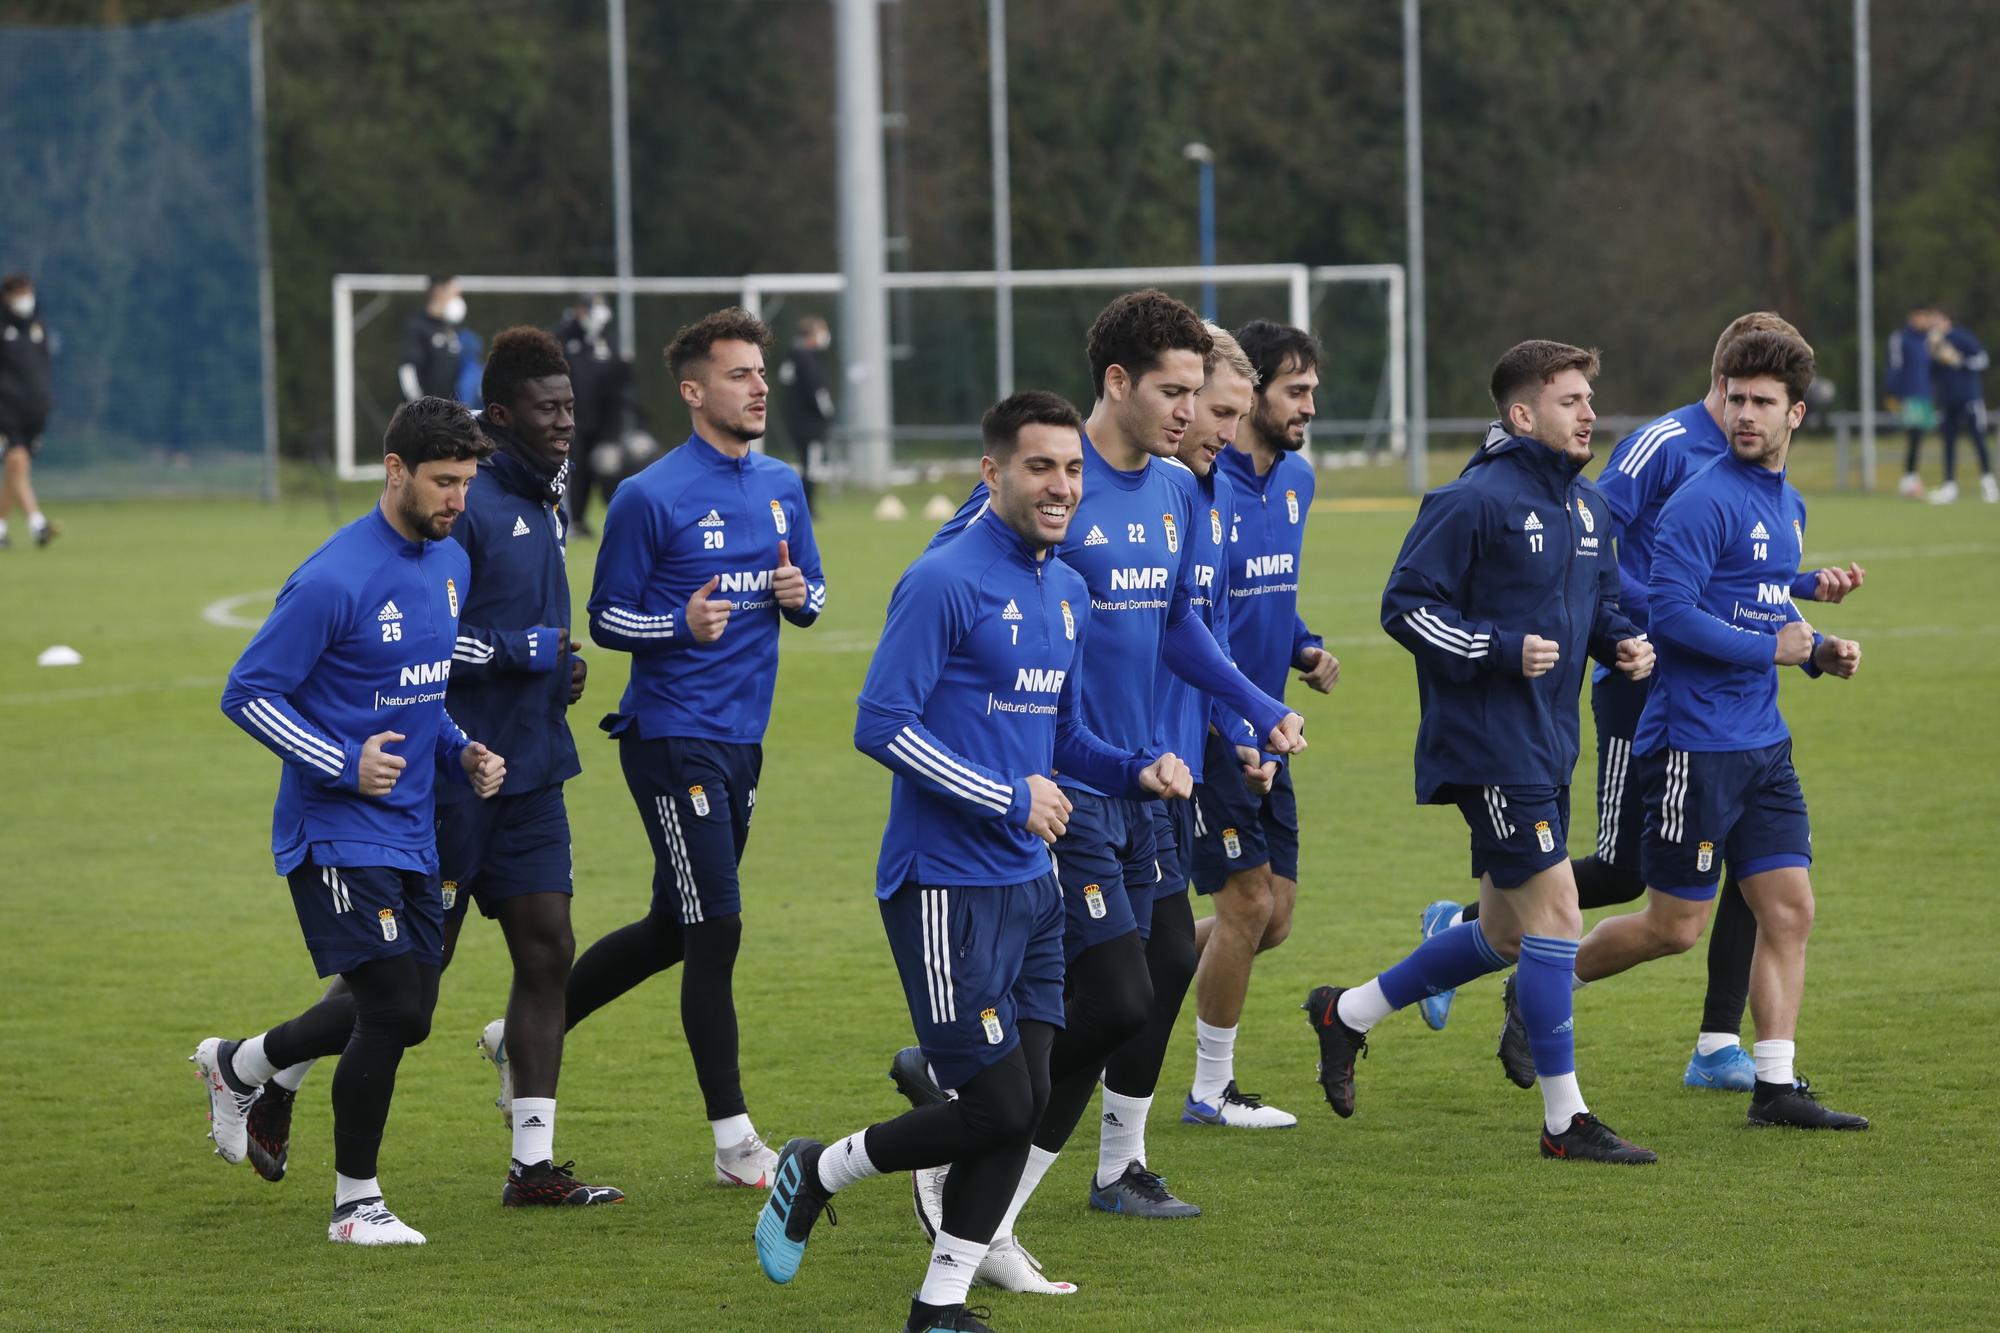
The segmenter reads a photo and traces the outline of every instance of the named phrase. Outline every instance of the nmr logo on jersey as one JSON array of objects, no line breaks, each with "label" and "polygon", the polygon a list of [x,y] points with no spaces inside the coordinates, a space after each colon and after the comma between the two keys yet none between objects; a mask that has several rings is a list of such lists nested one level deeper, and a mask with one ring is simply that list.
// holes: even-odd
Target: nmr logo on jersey
[{"label": "nmr logo on jersey", "polygon": [[1111,574],[1111,591],[1140,590],[1162,590],[1168,586],[1168,571],[1162,567],[1112,569]]},{"label": "nmr logo on jersey", "polygon": [[719,576],[719,593],[742,593],[768,591],[771,585],[773,571],[769,570],[724,573]]},{"label": "nmr logo on jersey", "polygon": [[1294,571],[1294,558],[1289,552],[1262,556],[1247,557],[1245,564],[1245,579],[1251,579],[1281,575],[1292,575]]},{"label": "nmr logo on jersey", "polygon": [[1018,668],[1014,689],[1018,692],[1060,693],[1067,673],[1060,669],[1028,668]]},{"label": "nmr logo on jersey", "polygon": [[447,683],[452,664],[451,658],[434,662],[402,667],[399,684],[404,687],[416,685]]}]

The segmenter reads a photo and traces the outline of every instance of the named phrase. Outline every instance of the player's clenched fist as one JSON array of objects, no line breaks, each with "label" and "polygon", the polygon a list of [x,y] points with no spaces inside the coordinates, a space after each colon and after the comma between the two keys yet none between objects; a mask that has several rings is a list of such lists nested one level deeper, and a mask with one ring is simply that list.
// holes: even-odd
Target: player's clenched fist
[{"label": "player's clenched fist", "polygon": [[461,763],[475,793],[483,799],[490,798],[500,790],[506,775],[504,758],[480,743],[472,741],[461,753]]},{"label": "player's clenched fist", "polygon": [[359,761],[357,790],[363,795],[374,797],[386,796],[393,789],[407,763],[404,758],[384,751],[383,745],[402,741],[407,738],[401,733],[386,731],[369,736],[364,743]]},{"label": "player's clenched fist", "polygon": [[774,573],[772,586],[775,599],[782,608],[790,610],[803,608],[807,599],[808,591],[804,573],[790,561],[787,541],[781,539],[778,545],[778,566]]},{"label": "player's clenched fist", "polygon": [[1031,774],[1026,779],[1030,796],[1030,806],[1026,825],[1027,829],[1047,843],[1052,844],[1066,833],[1068,816],[1073,805],[1052,780],[1037,774]]},{"label": "player's clenched fist", "polygon": [[1815,663],[1822,672],[1841,678],[1852,678],[1858,670],[1861,663],[1861,646],[1858,642],[1826,635],[1815,653]]},{"label": "player's clenched fist", "polygon": [[1643,680],[1650,676],[1656,662],[1656,652],[1644,635],[1619,641],[1617,645],[1616,667],[1619,671],[1633,681]]},{"label": "player's clenched fist", "polygon": [[711,596],[719,586],[720,576],[716,575],[693,594],[686,605],[685,618],[689,630],[697,643],[712,643],[722,635],[734,604],[730,600]]},{"label": "player's clenched fist", "polygon": [[1192,793],[1191,773],[1184,761],[1171,752],[1166,752],[1139,774],[1139,783],[1146,790],[1167,799],[1189,799]]},{"label": "player's clenched fist", "polygon": [[1804,664],[1814,651],[1813,630],[1809,623],[1801,620],[1785,624],[1776,636],[1774,652],[1775,665],[1788,666]]},{"label": "player's clenched fist", "polygon": [[1336,657],[1322,648],[1308,646],[1301,651],[1300,660],[1308,664],[1299,677],[1308,686],[1319,693],[1327,693],[1337,684],[1340,672],[1340,663]]},{"label": "player's clenched fist", "polygon": [[1560,660],[1559,645],[1554,641],[1532,634],[1524,635],[1522,655],[1522,675],[1528,678],[1536,678],[1553,670]]},{"label": "player's clenched fist", "polygon": [[1303,717],[1296,713],[1287,713],[1266,738],[1266,747],[1271,753],[1280,755],[1301,753],[1308,744],[1302,734],[1304,723]]}]

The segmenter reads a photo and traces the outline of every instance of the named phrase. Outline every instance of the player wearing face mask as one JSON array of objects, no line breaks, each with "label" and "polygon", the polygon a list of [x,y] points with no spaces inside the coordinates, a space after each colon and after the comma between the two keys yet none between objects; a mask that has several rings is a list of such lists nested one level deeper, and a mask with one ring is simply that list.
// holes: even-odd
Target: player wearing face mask
[{"label": "player wearing face mask", "polygon": [[575,397],[575,426],[569,485],[564,501],[573,534],[594,536],[586,515],[598,477],[594,457],[598,445],[617,442],[627,422],[631,381],[630,363],[620,356],[608,333],[613,311],[603,293],[581,295],[554,331],[571,369],[571,381]]},{"label": "player wearing face mask", "polygon": [[466,304],[455,276],[441,275],[430,278],[424,309],[413,313],[405,328],[398,372],[399,387],[404,402],[427,396],[457,399],[463,356],[460,328],[466,317]]}]

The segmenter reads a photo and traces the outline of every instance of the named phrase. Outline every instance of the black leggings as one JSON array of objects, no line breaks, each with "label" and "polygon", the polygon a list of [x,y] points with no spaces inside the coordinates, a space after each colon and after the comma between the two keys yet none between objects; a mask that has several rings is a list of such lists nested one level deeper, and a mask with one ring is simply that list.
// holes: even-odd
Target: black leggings
[{"label": "black leggings", "polygon": [[269,1031],[265,1041],[265,1056],[279,1069],[322,1055],[340,1055],[331,1087],[336,1172],[353,1179],[369,1179],[377,1175],[377,1157],[403,1052],[427,1038],[438,993],[440,970],[406,955],[369,962],[342,975],[349,992],[321,1000],[305,1013]]},{"label": "black leggings", "polygon": [[1111,1054],[1102,1072],[1105,1090],[1132,1097],[1149,1097],[1154,1094],[1183,1001],[1195,975],[1198,960],[1191,900],[1185,890],[1154,903],[1151,934],[1144,948],[1154,996],[1141,1031]]},{"label": "black leggings", "polygon": [[739,950],[742,931],[740,913],[683,927],[671,916],[654,912],[603,937],[577,958],[568,980],[567,1023],[570,1030],[597,1009],[661,971],[684,963],[680,999],[681,1019],[710,1121],[746,1113],[740,1074],[738,1028],[733,1002],[733,971]]},{"label": "black leggings", "polygon": [[1018,1047],[961,1086],[955,1099],[913,1110],[867,1129],[864,1140],[870,1162],[885,1174],[953,1164],[943,1196],[941,1229],[955,1237],[972,1242],[990,1242],[1011,1201],[1025,1164],[1030,1139],[1045,1110],[1050,1096],[1049,1059],[1056,1031],[1048,1024],[1026,1019],[1019,1023]]},{"label": "black leggings", "polygon": [[1050,1054],[1051,1090],[1047,1107],[1033,1139],[1034,1146],[1053,1153],[1063,1148],[1090,1100],[1108,1056],[1138,1033],[1146,1022],[1153,1003],[1153,985],[1143,944],[1135,931],[1084,950],[1068,967],[1065,990],[1065,1029],[1056,1036]]}]

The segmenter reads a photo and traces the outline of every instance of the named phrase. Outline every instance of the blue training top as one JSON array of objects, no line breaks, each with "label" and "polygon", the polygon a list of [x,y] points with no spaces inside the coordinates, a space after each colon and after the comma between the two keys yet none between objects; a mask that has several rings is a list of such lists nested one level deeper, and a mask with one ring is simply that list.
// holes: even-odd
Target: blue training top
[{"label": "blue training top", "polygon": [[[1609,507],[1574,462],[1536,440],[1512,436],[1496,422],[1457,480],[1426,494],[1385,589],[1381,609],[1383,628],[1414,654],[1421,713],[1415,756],[1418,802],[1442,801],[1446,785],[1567,785],[1579,755],[1579,698],[1586,654],[1608,664],[1615,661],[1617,643],[1640,633],[1616,604],[1617,577],[1609,554]],[[1521,675],[1525,638],[1530,633],[1556,642],[1561,657],[1556,668],[1533,679]]]},{"label": "blue training top", "polygon": [[1008,525],[989,517],[961,537],[922,553],[899,580],[858,703],[855,745],[896,773],[877,871],[877,896],[887,898],[908,881],[932,885],[1011,885],[1049,873],[1050,851],[1025,825],[1030,808],[1027,775],[1062,773],[1117,796],[1144,797],[1136,774],[1159,757],[1157,750],[1116,750],[1094,735],[1080,717],[1078,661],[1085,650],[1089,595],[1083,579],[1053,555],[1040,560]]},{"label": "blue training top", "polygon": [[[757,452],[732,458],[696,434],[619,487],[606,513],[589,609],[591,637],[602,647],[633,653],[632,677],[618,710],[601,723],[614,737],[632,728],[641,738],[686,737],[734,743],[760,743],[767,726],[775,684],[779,617],[801,627],[812,625],[824,607],[827,589],[801,483],[791,466]],[[713,577],[721,579],[713,596],[734,604],[723,634],[712,643],[698,644],[682,619],[687,601]],[[781,540],[807,581],[807,603],[798,610],[781,609],[771,591]]]},{"label": "blue training top", "polygon": [[[377,507],[333,533],[284,583],[274,608],[231,669],[220,701],[224,714],[285,761],[273,813],[272,846],[277,871],[285,875],[311,857],[324,866],[392,866],[426,873],[435,871],[434,775],[440,767],[450,779],[467,784],[459,756],[469,741],[445,709],[461,607],[470,593],[469,560],[454,541],[406,541]],[[358,792],[360,754],[368,737],[392,731],[405,737],[382,748],[408,761],[391,791],[376,798]]]},{"label": "blue training top", "polygon": [[1323,640],[1309,631],[1297,612],[1303,536],[1317,485],[1313,466],[1297,453],[1281,452],[1270,471],[1258,476],[1253,455],[1232,445],[1219,453],[1216,466],[1230,478],[1237,498],[1237,520],[1230,532],[1230,637],[1237,661],[1254,684],[1277,699],[1283,699],[1290,669],[1306,669],[1301,656],[1306,647],[1323,647]]},{"label": "blue training top", "polygon": [[[1764,748],[1790,735],[1777,706],[1778,681],[1772,640],[1786,622],[1802,618],[1793,603],[1792,584],[1804,546],[1805,504],[1782,474],[1723,455],[1683,484],[1662,510],[1650,588],[1653,611],[1651,633],[1658,655],[1658,681],[1650,693],[1633,741],[1636,753],[1653,754],[1664,745],[1687,751],[1728,752]],[[1820,674],[1810,658],[1804,665],[1808,675]]]}]

